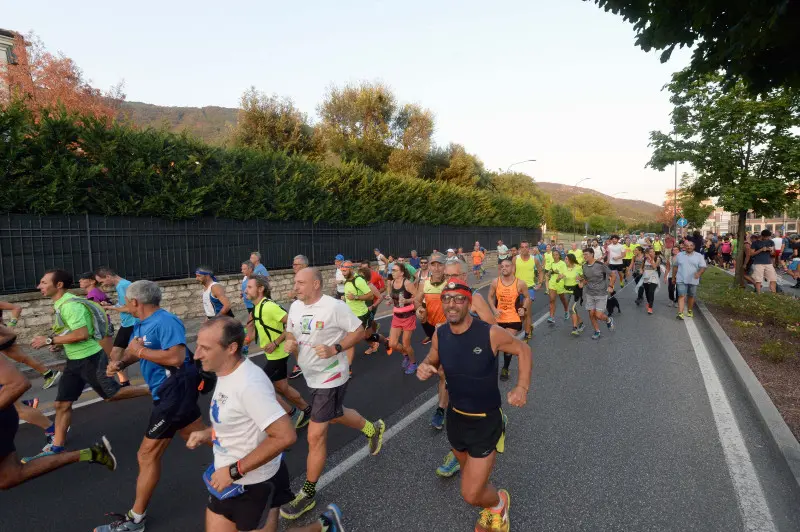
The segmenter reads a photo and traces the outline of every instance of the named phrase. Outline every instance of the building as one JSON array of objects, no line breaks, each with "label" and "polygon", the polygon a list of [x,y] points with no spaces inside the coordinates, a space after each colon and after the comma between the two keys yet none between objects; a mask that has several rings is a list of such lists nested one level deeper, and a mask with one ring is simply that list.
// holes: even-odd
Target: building
[{"label": "building", "polygon": [[[5,69],[7,64],[16,64],[16,58],[13,52],[14,42],[16,35],[14,32],[0,28],[0,69]],[[0,101],[5,100],[8,96],[8,89],[2,76],[0,76]]]},{"label": "building", "polygon": [[[758,233],[765,229],[769,230],[774,233],[776,232],[790,234],[800,232],[800,218],[793,218],[787,217],[786,213],[777,213],[769,217],[759,216],[755,216],[753,212],[748,212],[745,225],[745,229],[749,232]],[[738,223],[738,214],[730,214],[730,220],[729,224],[731,233],[736,230]]]},{"label": "building", "polygon": [[731,220],[732,214],[719,207],[715,207],[715,209],[711,212],[701,228],[701,232],[703,236],[707,236],[713,233],[718,235],[735,232],[736,226],[731,224]]}]

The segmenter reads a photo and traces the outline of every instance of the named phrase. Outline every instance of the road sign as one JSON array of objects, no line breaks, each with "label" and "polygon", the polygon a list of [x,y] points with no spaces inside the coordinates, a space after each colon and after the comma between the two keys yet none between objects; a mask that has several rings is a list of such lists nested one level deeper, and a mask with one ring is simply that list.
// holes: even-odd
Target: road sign
[{"label": "road sign", "polygon": [[688,224],[688,220],[682,217],[677,220],[677,225],[682,228],[687,226]]}]

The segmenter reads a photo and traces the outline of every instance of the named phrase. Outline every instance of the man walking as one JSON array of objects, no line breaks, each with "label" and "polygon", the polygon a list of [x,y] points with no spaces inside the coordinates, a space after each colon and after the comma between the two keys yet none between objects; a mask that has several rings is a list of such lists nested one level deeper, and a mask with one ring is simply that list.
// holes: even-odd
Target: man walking
[{"label": "man walking", "polygon": [[594,331],[592,338],[596,340],[601,337],[599,322],[605,322],[609,330],[614,330],[614,321],[612,317],[606,315],[606,311],[608,295],[614,290],[613,284],[614,280],[611,270],[604,264],[596,260],[593,248],[585,248],[584,253],[584,259],[582,279],[585,281],[584,292],[585,305],[589,315]]},{"label": "man walking", "polygon": [[769,230],[762,230],[760,239],[752,244],[750,252],[753,271],[752,277],[753,279],[756,293],[760,293],[764,279],[768,282],[769,290],[774,293],[777,291],[777,274],[773,263],[775,245]]},{"label": "man walking", "polygon": [[[690,240],[686,240],[685,247],[685,251],[680,252],[673,260],[673,278],[675,279],[678,298],[678,313],[676,317],[682,321],[684,318],[684,311],[685,305],[687,310],[686,317],[693,318],[693,308],[696,295],[696,291],[701,277],[707,266],[706,262],[702,255],[695,251],[695,246],[694,242]],[[765,255],[768,259],[770,255]]]},{"label": "man walking", "polygon": [[253,271],[255,275],[261,275],[268,278],[269,274],[265,266],[261,262],[261,258],[262,256],[259,251],[252,251],[250,257],[250,261],[253,265]]}]

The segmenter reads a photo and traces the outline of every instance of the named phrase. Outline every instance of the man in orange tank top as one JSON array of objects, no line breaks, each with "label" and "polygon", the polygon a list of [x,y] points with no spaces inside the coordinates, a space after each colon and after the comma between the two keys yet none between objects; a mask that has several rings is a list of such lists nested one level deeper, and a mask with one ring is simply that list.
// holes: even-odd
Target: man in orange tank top
[{"label": "man in orange tank top", "polygon": [[[492,281],[489,292],[489,303],[497,320],[497,324],[510,332],[515,336],[522,331],[522,319],[530,310],[531,301],[529,296],[527,284],[523,281],[515,277],[513,263],[508,257],[500,262],[500,277]],[[509,368],[512,356],[504,353],[504,361],[500,376],[501,381],[509,380]]]}]

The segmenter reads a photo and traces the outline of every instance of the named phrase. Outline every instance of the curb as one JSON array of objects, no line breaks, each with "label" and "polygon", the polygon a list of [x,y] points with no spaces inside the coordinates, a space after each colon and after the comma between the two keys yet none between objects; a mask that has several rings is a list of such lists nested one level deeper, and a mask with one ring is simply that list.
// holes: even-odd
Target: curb
[{"label": "curb", "polygon": [[785,461],[794,478],[796,485],[800,488],[800,444],[791,431],[765,390],[736,347],[709,310],[703,303],[698,301],[696,306],[712,333],[715,343],[725,354],[739,383],[745,388],[748,397],[769,437],[779,453]]}]

